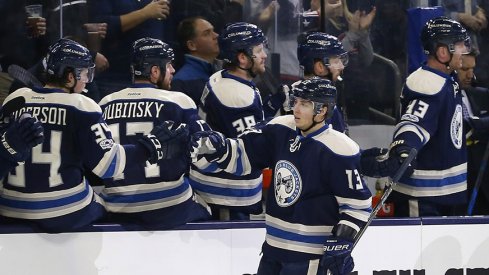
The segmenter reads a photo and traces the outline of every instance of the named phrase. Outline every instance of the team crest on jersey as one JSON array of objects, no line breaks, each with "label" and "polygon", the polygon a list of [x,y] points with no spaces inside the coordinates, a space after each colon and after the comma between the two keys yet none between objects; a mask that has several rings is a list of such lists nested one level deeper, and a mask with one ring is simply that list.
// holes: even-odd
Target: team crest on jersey
[{"label": "team crest on jersey", "polygon": [[275,167],[275,183],[274,181],[275,189],[275,196],[278,206],[283,207],[287,207],[295,203],[299,197],[301,193],[302,187],[302,181],[299,173],[296,167],[291,163],[287,161],[282,160],[278,161]]},{"label": "team crest on jersey", "polygon": [[460,149],[462,146],[463,128],[462,126],[463,118],[462,107],[459,103],[456,107],[451,121],[450,134],[452,142],[457,149]]}]

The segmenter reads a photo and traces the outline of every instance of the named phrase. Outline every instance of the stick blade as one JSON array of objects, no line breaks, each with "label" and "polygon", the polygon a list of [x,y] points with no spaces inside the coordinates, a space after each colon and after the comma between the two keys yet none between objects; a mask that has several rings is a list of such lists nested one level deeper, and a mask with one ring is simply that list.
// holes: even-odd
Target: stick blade
[{"label": "stick blade", "polygon": [[8,67],[8,74],[13,78],[21,82],[25,85],[30,88],[35,87],[43,87],[43,84],[31,73],[27,70],[18,65],[14,64],[13,64]]}]

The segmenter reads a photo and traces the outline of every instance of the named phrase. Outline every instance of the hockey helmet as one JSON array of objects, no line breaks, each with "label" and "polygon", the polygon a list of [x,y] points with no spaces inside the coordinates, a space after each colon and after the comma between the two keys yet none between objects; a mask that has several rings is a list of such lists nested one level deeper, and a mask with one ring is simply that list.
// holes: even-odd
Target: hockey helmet
[{"label": "hockey helmet", "polygon": [[164,72],[166,72],[166,67],[167,63],[173,61],[174,57],[174,52],[172,48],[167,44],[158,39],[146,37],[135,41],[133,44],[133,48],[131,66],[132,73],[136,76],[149,77],[152,66],[158,66]]},{"label": "hockey helmet", "polygon": [[253,55],[252,50],[253,47],[262,43],[266,44],[267,40],[261,29],[256,26],[256,25],[244,22],[239,22],[226,25],[224,29],[218,38],[221,56],[225,62],[232,63],[236,63],[236,57],[239,52],[243,52],[251,57]]},{"label": "hockey helmet", "polygon": [[309,32],[299,36],[298,41],[297,55],[300,65],[307,71],[312,71],[315,59],[321,59],[325,65],[330,66],[330,57],[338,57],[342,62],[345,67],[348,63],[348,53],[344,49],[342,43],[334,36],[321,32]]},{"label": "hockey helmet", "polygon": [[443,16],[429,20],[423,27],[420,37],[425,55],[434,54],[437,48],[441,45],[446,45],[451,53],[455,53],[455,44],[458,42],[464,42],[465,46],[465,49],[463,53],[468,53],[471,49],[471,41],[466,29],[458,22]]},{"label": "hockey helmet", "polygon": [[[66,69],[70,68],[73,69],[77,80],[83,80],[86,84],[93,80],[95,65],[92,59],[92,57],[88,49],[73,40],[63,38],[51,45],[45,58],[45,70],[48,75],[53,75],[60,78],[62,77]],[[86,76],[81,72],[85,69],[89,69]]]},{"label": "hockey helmet", "polygon": [[325,104],[328,109],[328,118],[332,115],[332,111],[336,103],[337,92],[336,88],[330,80],[316,77],[313,78],[299,81],[293,84],[290,97],[290,107],[293,108],[296,102],[297,97],[304,99],[309,100],[313,103],[314,107],[314,113],[319,115],[321,109]]}]

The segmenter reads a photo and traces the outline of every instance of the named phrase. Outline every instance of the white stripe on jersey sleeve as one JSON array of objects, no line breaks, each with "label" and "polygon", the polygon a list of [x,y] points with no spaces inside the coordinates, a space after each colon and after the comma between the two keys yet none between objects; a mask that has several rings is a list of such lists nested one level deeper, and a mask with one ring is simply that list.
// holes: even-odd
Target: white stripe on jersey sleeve
[{"label": "white stripe on jersey sleeve", "polygon": [[126,156],[124,147],[120,145],[115,143],[110,150],[106,152],[102,158],[93,170],[92,169],[93,173],[102,178],[110,178],[121,174],[124,170],[126,163]]}]

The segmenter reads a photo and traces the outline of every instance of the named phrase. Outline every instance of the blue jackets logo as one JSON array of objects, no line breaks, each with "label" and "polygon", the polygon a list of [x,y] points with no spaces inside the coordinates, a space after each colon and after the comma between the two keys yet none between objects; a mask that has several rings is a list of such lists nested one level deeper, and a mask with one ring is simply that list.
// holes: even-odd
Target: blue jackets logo
[{"label": "blue jackets logo", "polygon": [[275,180],[274,184],[275,196],[277,204],[281,207],[287,207],[295,203],[299,197],[301,193],[302,187],[302,181],[299,173],[297,168],[291,163],[287,161],[281,160],[276,163],[275,169]]},{"label": "blue jackets logo", "polygon": [[460,149],[462,146],[462,139],[463,131],[462,122],[463,120],[462,107],[461,105],[457,105],[454,112],[451,122],[450,130],[450,134],[452,142],[455,147],[455,148]]}]

